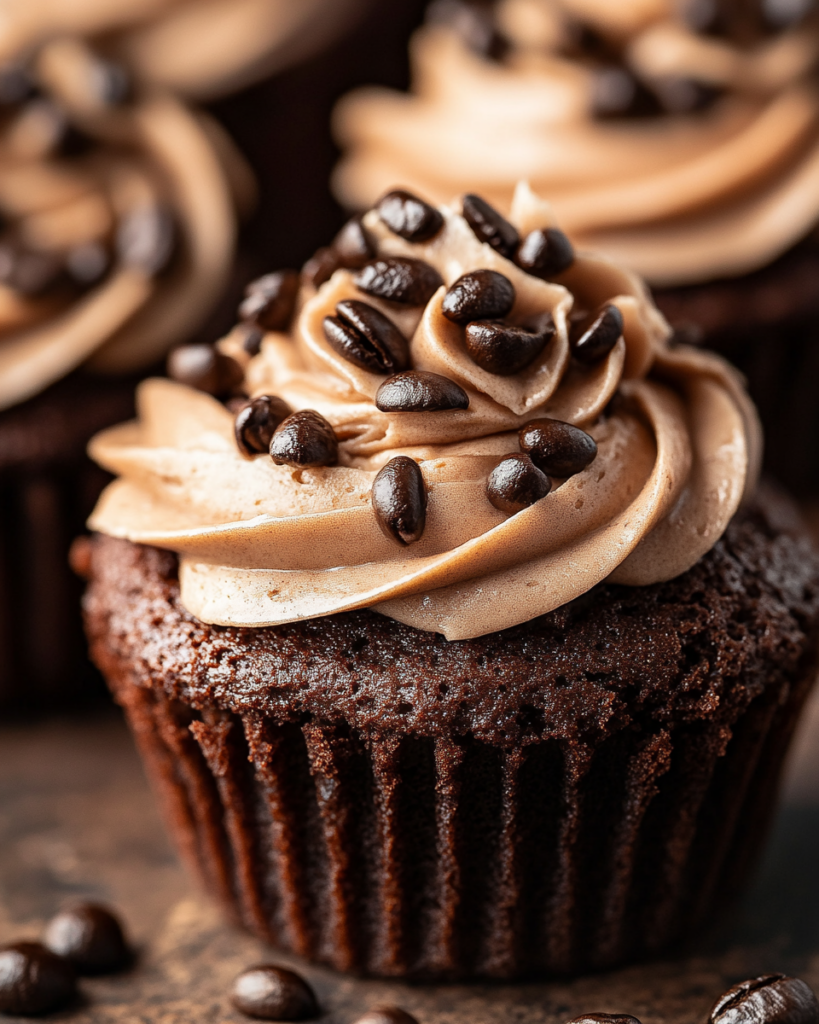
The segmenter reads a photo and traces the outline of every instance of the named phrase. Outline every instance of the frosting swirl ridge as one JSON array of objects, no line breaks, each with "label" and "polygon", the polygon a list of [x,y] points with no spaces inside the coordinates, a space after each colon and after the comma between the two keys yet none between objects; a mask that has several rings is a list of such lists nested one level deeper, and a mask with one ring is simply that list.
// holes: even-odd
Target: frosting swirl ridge
[{"label": "frosting swirl ridge", "polygon": [[[276,464],[264,454],[249,456],[236,447],[233,413],[213,398],[171,381],[150,380],[139,389],[139,421],[104,432],[91,443],[92,456],[120,478],[105,492],[89,523],[93,529],[179,552],[182,602],[207,623],[265,626],[366,606],[451,639],[475,636],[534,618],[577,597],[605,578],[638,586],[681,574],[714,545],[756,477],[761,446],[754,411],[728,364],[704,352],[668,345],[669,330],[639,279],[602,256],[580,255],[552,281],[531,275],[481,239],[457,206],[443,207],[440,231],[420,243],[398,236],[373,209],[363,217],[363,227],[378,256],[423,260],[444,282],[424,304],[408,305],[362,293],[351,270],[340,267],[319,287],[304,283],[291,329],[266,332],[257,356],[245,355],[242,324],[219,344],[222,351],[245,363],[245,390],[250,396],[275,395],[294,411],[312,409],[330,422],[338,440],[338,464],[303,467]],[[441,375],[462,389],[470,404],[436,411],[384,411],[377,406],[384,375],[357,366],[330,344],[323,325],[344,302],[364,300],[393,322],[408,340],[411,370]],[[465,328],[444,314],[446,296],[456,280],[479,270],[500,273],[514,286],[515,301],[504,322],[516,328],[549,315],[554,331],[540,354],[518,373],[499,375],[477,365],[465,347]],[[552,477],[550,493],[510,516],[487,499],[487,478],[500,461],[519,451],[518,430],[541,419],[561,421],[586,431],[597,445],[596,459],[566,478]],[[376,474],[400,455],[418,462],[427,496],[426,527],[419,541],[403,547],[381,530],[370,497]],[[598,308],[617,308],[623,331],[605,356],[587,364],[576,357],[577,324]],[[522,185],[518,188],[509,219],[520,234],[554,228],[552,209]]]}]

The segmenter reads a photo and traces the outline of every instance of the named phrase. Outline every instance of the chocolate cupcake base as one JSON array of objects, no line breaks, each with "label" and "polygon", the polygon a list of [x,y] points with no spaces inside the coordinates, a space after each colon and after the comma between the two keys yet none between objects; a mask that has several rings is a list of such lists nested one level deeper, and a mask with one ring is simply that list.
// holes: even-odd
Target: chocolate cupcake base
[{"label": "chocolate cupcake base", "polygon": [[815,676],[819,614],[819,566],[786,503],[770,498],[737,517],[721,542],[689,572],[670,582],[640,589],[603,585],[566,607],[522,626],[468,641],[451,642],[364,610],[267,630],[208,627],[189,616],[179,603],[174,555],[106,538],[95,538],[85,612],[93,655],[128,717],[178,846],[205,886],[245,928],[281,947],[348,972],[429,979],[560,974],[603,968],[659,952],[701,927],[747,874],[771,812],[780,766],[799,712]]}]

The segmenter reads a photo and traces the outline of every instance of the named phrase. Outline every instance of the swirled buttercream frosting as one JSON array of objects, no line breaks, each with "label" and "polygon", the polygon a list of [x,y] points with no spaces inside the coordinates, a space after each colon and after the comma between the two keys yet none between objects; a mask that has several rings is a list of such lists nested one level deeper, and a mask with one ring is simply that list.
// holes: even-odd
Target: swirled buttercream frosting
[{"label": "swirled buttercream frosting", "polygon": [[244,366],[244,399],[219,400],[174,381],[152,378],[138,389],[139,419],[96,436],[90,454],[119,478],[105,491],[89,523],[94,530],[178,552],[182,602],[205,622],[263,627],[365,607],[451,639],[473,637],[534,618],[578,597],[605,579],[636,587],[680,575],[714,545],[756,478],[761,445],[755,415],[733,369],[713,354],[669,343],[669,329],[640,280],[604,256],[573,253],[547,205],[521,184],[507,220],[475,195],[436,209],[406,193],[394,192],[345,230],[290,294],[287,275],[270,275],[250,287],[241,322],[218,347]]},{"label": "swirled buttercream frosting", "polygon": [[225,284],[232,260],[236,215],[230,180],[235,157],[216,127],[165,92],[136,88],[119,65],[103,60],[77,40],[62,39],[43,46],[25,63],[0,68],[0,410],[24,400],[83,364],[105,372],[129,372],[149,366],[203,322]]},{"label": "swirled buttercream frosting", "polygon": [[492,7],[441,0],[432,7],[434,17],[412,40],[413,88],[408,95],[370,87],[345,97],[336,110],[335,127],[346,153],[334,177],[337,194],[352,208],[363,208],[396,180],[444,202],[468,185],[499,205],[508,204],[519,177],[550,198],[563,227],[582,245],[608,254],[658,285],[677,285],[742,274],[764,266],[809,233],[819,218],[819,94],[816,77],[819,32],[812,1],[754,0],[740,5],[723,0],[501,0]]},{"label": "swirled buttercream frosting", "polygon": [[367,0],[140,0],[4,0],[0,8],[0,62],[8,61],[56,37],[81,36],[104,48],[107,56],[127,64],[139,79],[189,96],[208,97],[223,94],[297,62],[319,49],[341,31]]}]

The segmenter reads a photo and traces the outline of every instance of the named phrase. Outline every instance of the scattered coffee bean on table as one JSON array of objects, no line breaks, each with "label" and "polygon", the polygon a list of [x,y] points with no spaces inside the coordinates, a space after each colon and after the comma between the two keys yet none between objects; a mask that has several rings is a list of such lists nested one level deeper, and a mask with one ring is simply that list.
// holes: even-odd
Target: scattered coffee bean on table
[{"label": "scattered coffee bean on table", "polygon": [[386,256],[369,261],[355,276],[354,281],[359,289],[369,295],[405,305],[418,306],[426,304],[432,296],[444,283],[438,271],[428,263],[414,258]]},{"label": "scattered coffee bean on table", "polygon": [[463,275],[455,281],[445,294],[442,304],[442,312],[447,319],[464,326],[472,321],[500,319],[509,313],[515,303],[515,290],[510,280],[500,273],[487,269],[480,269]]},{"label": "scattered coffee bean on table", "polygon": [[802,980],[776,973],[765,975],[739,983],[723,994],[715,1003],[710,1012],[708,1024],[819,1024],[819,1003],[810,987]]},{"label": "scattered coffee bean on table", "polygon": [[466,194],[462,201],[462,212],[465,219],[478,239],[487,244],[507,258],[511,258],[520,241],[517,229],[488,203],[476,194]]},{"label": "scattered coffee bean on table", "polygon": [[376,519],[383,533],[404,546],[418,541],[423,534],[426,521],[427,493],[422,473],[417,463],[409,457],[397,456],[385,465],[376,476],[372,485],[371,500]]},{"label": "scattered coffee bean on table", "polygon": [[83,903],[60,912],[48,923],[44,935],[43,943],[51,952],[68,960],[79,974],[95,974],[116,971],[126,967],[131,960],[132,955],[118,917],[105,907],[90,903]]},{"label": "scattered coffee bean on table", "polygon": [[529,455],[536,466],[551,477],[567,478],[581,471],[594,460],[597,454],[597,445],[591,436],[575,426],[555,419],[541,418],[529,422],[519,430],[519,440],[522,451]]},{"label": "scattered coffee bean on table", "polygon": [[274,464],[303,468],[334,465],[338,458],[338,442],[332,426],[321,414],[314,410],[301,410],[290,415],[279,424],[274,433],[270,445],[269,452]]},{"label": "scattered coffee bean on table", "polygon": [[385,412],[431,412],[469,408],[469,396],[457,383],[442,375],[427,371],[406,371],[390,377],[380,386],[376,394],[376,405],[379,410]]},{"label": "scattered coffee bean on table", "polygon": [[494,507],[508,515],[512,515],[530,506],[549,494],[551,487],[551,481],[532,461],[528,455],[515,453],[501,460],[489,476],[486,486],[487,497]]},{"label": "scattered coffee bean on table", "polygon": [[235,979],[231,992],[231,1002],[241,1012],[256,1019],[281,1021],[299,1021],[317,1016],[319,1009],[313,990],[301,976],[289,970],[273,965],[261,965],[245,970]]},{"label": "scattered coffee bean on table", "polygon": [[0,949],[0,1013],[25,1016],[41,1014],[65,1006],[77,995],[74,969],[67,960],[55,954],[38,942],[19,942]]},{"label": "scattered coffee bean on table", "polygon": [[400,1008],[395,1006],[383,1006],[374,1008],[368,1011],[356,1020],[353,1024],[418,1024],[417,1019],[413,1016]]},{"label": "scattered coffee bean on table", "polygon": [[234,426],[236,441],[240,451],[247,457],[269,453],[270,447],[274,432],[281,422],[291,414],[292,410],[286,402],[277,396],[263,395],[254,399],[240,410],[236,417]]},{"label": "scattered coffee bean on table", "polygon": [[381,220],[392,232],[411,242],[417,243],[429,240],[437,234],[443,226],[443,218],[438,210],[413,194],[402,190],[395,190],[388,193],[378,202],[376,209]]}]

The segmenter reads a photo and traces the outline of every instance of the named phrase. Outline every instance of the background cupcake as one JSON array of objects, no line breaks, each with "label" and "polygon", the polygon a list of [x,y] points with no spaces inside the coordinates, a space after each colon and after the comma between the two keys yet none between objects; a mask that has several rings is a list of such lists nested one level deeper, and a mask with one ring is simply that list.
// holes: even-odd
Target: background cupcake
[{"label": "background cupcake", "polygon": [[456,207],[433,208],[408,193],[394,192],[346,228],[299,281],[291,271],[269,275],[249,287],[238,326],[218,347],[243,366],[248,401],[221,402],[175,382],[152,380],[139,388],[139,421],[112,429],[93,441],[93,456],[117,477],[94,512],[86,620],[94,657],[129,717],[181,851],[237,919],[269,940],[337,967],[387,975],[501,977],[602,967],[663,948],[695,927],[742,876],[770,811],[781,757],[815,671],[819,567],[786,502],[764,496],[741,508],[756,486],[760,441],[753,409],[728,365],[703,351],[668,345],[669,330],[638,279],[602,256],[576,255],[545,204],[521,186],[508,221],[473,194]]},{"label": "background cupcake", "polygon": [[819,484],[819,455],[793,438],[814,436],[818,425],[807,391],[814,380],[815,289],[811,288],[817,257],[812,235],[819,212],[819,143],[814,72],[818,37],[812,5],[632,3],[617,5],[567,0],[506,0],[493,6],[442,2],[431,7],[430,23],[413,40],[414,84],[411,96],[371,90],[352,95],[338,108],[337,131],[349,150],[336,175],[337,192],[353,207],[370,203],[396,179],[436,199],[447,198],[469,182],[494,201],[507,203],[520,176],[550,196],[562,224],[579,243],[610,254],[643,274],[658,290],[657,301],[673,323],[696,323],[705,331],[706,343],[730,356],[747,374],[768,431],[771,470],[804,491]]}]

